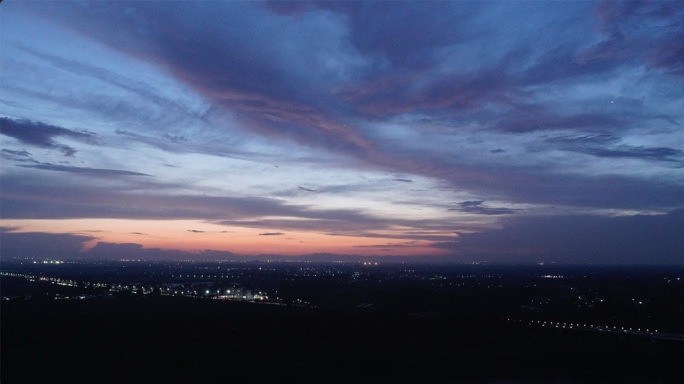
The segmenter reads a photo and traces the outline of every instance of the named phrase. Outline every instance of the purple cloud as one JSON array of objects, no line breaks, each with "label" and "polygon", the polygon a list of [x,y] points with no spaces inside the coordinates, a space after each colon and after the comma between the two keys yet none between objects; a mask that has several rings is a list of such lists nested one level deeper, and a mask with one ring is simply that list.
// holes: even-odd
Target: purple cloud
[{"label": "purple cloud", "polygon": [[640,215],[614,218],[591,216],[562,216],[530,217],[516,216],[504,220],[502,229],[476,233],[461,234],[459,240],[437,244],[439,248],[454,250],[463,259],[485,259],[501,261],[514,260],[523,260],[532,262],[551,261],[571,263],[620,264],[682,264],[681,253],[684,249],[684,242],[678,232],[684,223],[684,210],[678,210],[666,215]]},{"label": "purple cloud", "polygon": [[76,173],[77,174],[84,174],[103,177],[120,176],[151,176],[147,174],[123,170],[109,169],[103,169],[84,167],[67,166],[54,164],[40,163],[39,164],[25,165],[19,165],[20,167],[29,168],[52,171]]},{"label": "purple cloud", "polygon": [[587,135],[576,137],[556,137],[547,139],[546,142],[558,145],[559,148],[563,150],[583,153],[599,157],[636,158],[640,159],[660,161],[681,162],[684,152],[681,150],[664,147],[652,147],[621,145],[616,144],[621,140],[619,138],[609,135]]},{"label": "purple cloud", "polygon": [[466,201],[459,203],[460,208],[452,208],[448,211],[457,211],[485,215],[504,215],[513,214],[519,211],[519,210],[501,207],[497,208],[488,207],[483,205],[484,201]]},{"label": "purple cloud", "polygon": [[2,244],[2,252],[4,257],[27,258],[72,258],[81,252],[85,243],[97,239],[89,236],[69,234],[59,234],[36,232],[16,232],[10,231],[0,231],[0,240]]},{"label": "purple cloud", "polygon": [[26,120],[17,120],[4,117],[0,117],[0,134],[14,138],[25,144],[40,147],[59,150],[66,156],[73,156],[76,152],[76,150],[66,145],[59,144],[54,141],[54,137],[66,137],[86,142],[91,144],[95,143],[95,134],[87,131],[76,131],[39,122],[34,122]]},{"label": "purple cloud", "polygon": [[[303,230],[341,236],[395,236],[404,240],[433,240],[475,251],[496,233],[508,239],[516,227],[545,234],[539,212],[552,216],[545,225],[569,226],[600,223],[627,232],[633,227],[619,220],[601,218],[605,213],[631,215],[636,211],[672,213],[684,206],[681,93],[684,70],[684,6],[679,2],[502,2],[306,2],[240,2],[174,3],[165,7],[156,2],[90,3],[11,2],[4,11],[22,22],[1,32],[10,39],[8,58],[3,64],[6,116],[0,118],[1,158],[15,163],[2,169],[0,207],[4,219],[120,218],[137,219],[194,219],[253,228],[267,236]],[[121,247],[105,244],[96,247],[100,254],[145,253],[130,244]],[[73,37],[54,49],[44,37],[52,32]],[[596,217],[578,219],[553,213],[557,211],[593,212]],[[549,244],[521,235],[530,249],[547,249]],[[454,235],[466,229],[483,231],[452,243]],[[55,161],[55,154],[74,158],[78,148],[80,163]],[[101,140],[96,152],[70,143],[95,144]],[[524,244],[511,241],[506,244],[524,254]],[[640,216],[632,222],[648,226],[655,222]],[[97,133],[66,128],[86,124]],[[484,231],[498,224],[505,227],[497,232]],[[148,173],[135,172],[139,160]],[[590,239],[590,233],[579,233],[577,239]],[[386,235],[401,226],[404,232]]]}]

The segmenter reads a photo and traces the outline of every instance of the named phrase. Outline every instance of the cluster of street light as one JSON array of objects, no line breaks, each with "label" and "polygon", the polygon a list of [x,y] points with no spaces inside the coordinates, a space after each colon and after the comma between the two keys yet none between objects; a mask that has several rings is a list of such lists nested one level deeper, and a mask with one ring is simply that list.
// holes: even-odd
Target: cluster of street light
[{"label": "cluster of street light", "polygon": [[624,327],[580,323],[553,321],[531,320],[527,320],[507,318],[507,322],[526,323],[530,326],[537,326],[549,328],[553,328],[575,330],[581,330],[603,332],[648,335],[658,333],[657,329],[644,328]]}]

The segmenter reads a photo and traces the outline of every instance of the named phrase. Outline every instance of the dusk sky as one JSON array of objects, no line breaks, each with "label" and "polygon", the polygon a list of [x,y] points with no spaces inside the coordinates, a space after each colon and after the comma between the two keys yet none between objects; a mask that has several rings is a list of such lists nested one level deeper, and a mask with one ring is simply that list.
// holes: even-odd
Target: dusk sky
[{"label": "dusk sky", "polygon": [[312,2],[208,1],[4,1],[0,5],[0,204],[2,257],[162,258],[181,254],[203,260],[228,255],[306,255],[318,253],[371,256],[431,256],[436,260],[670,264],[684,264],[684,1],[606,2],[580,1],[376,1]]}]

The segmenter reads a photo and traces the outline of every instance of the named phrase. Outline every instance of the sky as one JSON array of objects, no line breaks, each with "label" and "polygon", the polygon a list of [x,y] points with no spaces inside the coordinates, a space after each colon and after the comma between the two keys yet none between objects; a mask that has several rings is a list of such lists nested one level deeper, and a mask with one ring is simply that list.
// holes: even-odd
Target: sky
[{"label": "sky", "polygon": [[48,258],[172,258],[201,259],[306,255],[417,256],[433,260],[621,264],[684,264],[684,3],[679,1],[575,2],[539,1],[161,1],[4,1],[0,5],[0,256]]}]

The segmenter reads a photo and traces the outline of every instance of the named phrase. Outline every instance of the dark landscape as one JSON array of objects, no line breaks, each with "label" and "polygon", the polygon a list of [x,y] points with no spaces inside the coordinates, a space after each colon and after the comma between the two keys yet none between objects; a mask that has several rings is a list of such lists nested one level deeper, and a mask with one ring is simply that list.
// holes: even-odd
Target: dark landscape
[{"label": "dark landscape", "polygon": [[348,263],[266,262],[60,262],[4,261],[2,267],[2,383],[51,382],[389,382],[515,383],[677,383],[684,379],[684,334],[684,272],[683,268],[509,265],[456,265]]}]

